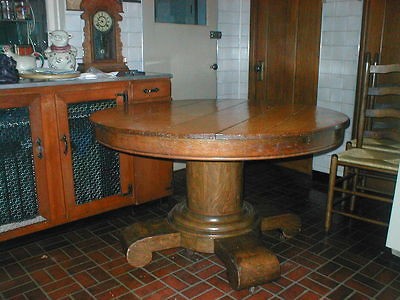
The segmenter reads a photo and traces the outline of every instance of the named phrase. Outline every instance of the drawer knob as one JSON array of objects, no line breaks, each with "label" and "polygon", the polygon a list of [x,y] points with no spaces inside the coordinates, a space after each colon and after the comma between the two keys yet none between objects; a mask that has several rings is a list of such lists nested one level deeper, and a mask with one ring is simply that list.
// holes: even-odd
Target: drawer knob
[{"label": "drawer knob", "polygon": [[155,93],[157,93],[159,90],[159,88],[155,88],[147,89],[147,88],[142,91],[146,94]]}]

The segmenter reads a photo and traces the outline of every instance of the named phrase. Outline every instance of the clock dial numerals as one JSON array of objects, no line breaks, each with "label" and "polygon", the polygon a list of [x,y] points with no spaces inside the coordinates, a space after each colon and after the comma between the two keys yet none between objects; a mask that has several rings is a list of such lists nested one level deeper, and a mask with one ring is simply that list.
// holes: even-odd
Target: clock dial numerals
[{"label": "clock dial numerals", "polygon": [[95,28],[99,31],[104,32],[106,32],[110,30],[113,24],[113,20],[109,14],[107,12],[103,11],[99,11],[95,13],[93,17],[93,24]]}]

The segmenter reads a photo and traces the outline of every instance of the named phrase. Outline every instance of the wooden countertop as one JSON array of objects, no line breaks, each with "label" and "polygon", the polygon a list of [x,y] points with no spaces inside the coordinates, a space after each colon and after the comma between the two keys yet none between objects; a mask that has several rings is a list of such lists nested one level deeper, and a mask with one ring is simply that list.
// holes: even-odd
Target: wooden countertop
[{"label": "wooden countertop", "polygon": [[138,75],[118,77],[112,76],[108,77],[104,77],[93,79],[83,79],[77,78],[65,79],[39,80],[25,79],[21,79],[18,83],[8,84],[0,84],[0,90],[10,89],[29,88],[46,87],[66,85],[75,84],[87,84],[96,83],[113,82],[124,81],[141,80],[163,78],[173,78],[172,74],[164,73],[160,73],[146,72],[146,75]]}]

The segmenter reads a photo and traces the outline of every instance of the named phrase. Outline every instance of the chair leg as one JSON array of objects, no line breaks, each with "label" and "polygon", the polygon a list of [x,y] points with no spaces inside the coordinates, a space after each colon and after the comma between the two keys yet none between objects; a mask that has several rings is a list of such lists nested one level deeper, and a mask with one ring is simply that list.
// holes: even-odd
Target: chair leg
[{"label": "chair leg", "polygon": [[[357,189],[357,185],[359,180],[359,169],[355,168],[354,171],[354,175],[352,185],[352,190],[354,193]],[[353,194],[351,197],[350,204],[350,212],[352,212],[353,214],[355,207],[355,203],[357,199],[357,196]]]},{"label": "chair leg", "polygon": [[[353,178],[344,179],[347,178],[351,172],[351,167],[345,166],[344,165],[343,172],[343,178],[344,178],[342,185],[343,190],[347,191],[346,190],[348,189],[349,181],[353,180]],[[342,201],[341,204],[341,208],[344,209],[347,203],[347,201]],[[342,192],[342,198],[345,199],[347,195],[345,192]]]},{"label": "chair leg", "polygon": [[329,182],[329,186],[327,204],[326,212],[325,227],[325,232],[329,232],[331,225],[332,213],[334,197],[335,193],[334,189],[336,182],[337,171],[338,159],[337,155],[332,155],[331,160],[330,173]]},{"label": "chair leg", "polygon": [[[354,178],[354,176],[348,178],[349,174],[351,174],[354,169],[348,166],[344,166],[343,171],[343,178],[347,178],[349,179],[344,179],[343,182],[342,187],[344,191],[348,190],[348,187],[349,183],[353,182]],[[352,144],[349,140],[346,144],[346,150],[348,150],[352,148]],[[348,203],[347,201],[342,201],[341,204],[342,209],[346,209],[345,208]],[[347,196],[347,193],[343,192],[342,193],[342,197],[344,200]],[[351,198],[350,208],[353,204],[353,198]]]}]

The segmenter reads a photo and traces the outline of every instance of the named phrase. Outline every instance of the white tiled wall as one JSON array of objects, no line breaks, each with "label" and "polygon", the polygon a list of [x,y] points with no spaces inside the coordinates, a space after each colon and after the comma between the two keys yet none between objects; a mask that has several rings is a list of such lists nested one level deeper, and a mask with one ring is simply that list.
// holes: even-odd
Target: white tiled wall
[{"label": "white tiled wall", "polygon": [[[123,43],[123,55],[127,60],[127,64],[130,69],[136,69],[143,70],[143,58],[142,41],[143,37],[142,14],[142,7],[141,3],[131,3],[123,2],[123,19],[120,24],[121,30],[121,35]],[[83,38],[83,32],[84,22],[80,19],[81,11],[67,11],[65,13],[65,25],[64,30],[73,35],[69,43],[78,49],[78,62],[82,62],[83,52],[82,46]]]},{"label": "white tiled wall", "polygon": [[[321,42],[318,95],[318,106],[329,108],[342,112],[352,118],[354,108],[358,58],[359,54],[359,45],[363,4],[361,0],[325,0],[323,7]],[[319,171],[328,173],[329,169],[331,152],[314,157],[313,163],[313,169]],[[345,134],[345,142],[351,138],[351,123]],[[344,149],[344,144],[340,148],[333,151],[335,153]]]},{"label": "white tiled wall", "polygon": [[249,38],[250,16],[250,0],[219,0],[218,5],[218,30],[222,32],[222,39],[218,41],[218,50],[217,59],[219,67],[217,74],[217,95],[218,99],[236,98],[247,99],[248,91],[248,78],[249,56]]}]

